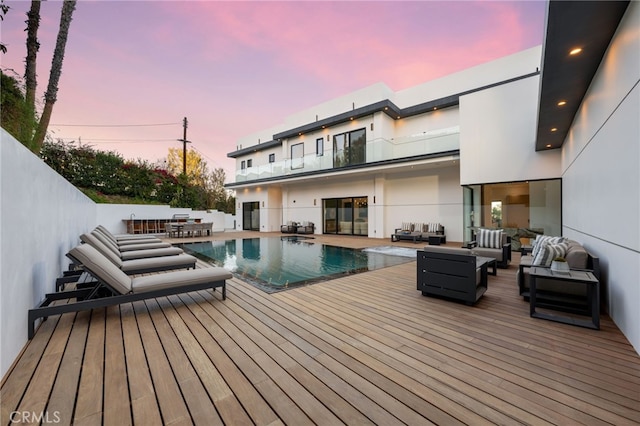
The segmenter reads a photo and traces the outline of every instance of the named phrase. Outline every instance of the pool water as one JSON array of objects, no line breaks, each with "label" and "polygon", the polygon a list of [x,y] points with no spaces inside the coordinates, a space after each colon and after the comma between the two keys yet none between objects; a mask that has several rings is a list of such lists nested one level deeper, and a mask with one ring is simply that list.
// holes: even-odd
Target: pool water
[{"label": "pool water", "polygon": [[348,274],[368,271],[413,261],[415,257],[398,256],[315,243],[312,238],[291,236],[285,237],[253,238],[187,243],[180,245],[186,252],[217,266],[221,266],[247,281],[268,292],[274,292],[298,286],[331,279]]}]

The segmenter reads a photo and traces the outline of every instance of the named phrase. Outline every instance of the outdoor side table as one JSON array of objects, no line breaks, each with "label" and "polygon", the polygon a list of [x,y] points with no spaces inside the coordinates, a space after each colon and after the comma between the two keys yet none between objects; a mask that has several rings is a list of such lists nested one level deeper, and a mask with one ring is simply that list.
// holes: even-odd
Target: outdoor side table
[{"label": "outdoor side table", "polygon": [[[545,267],[537,267],[533,266],[530,270],[529,274],[530,278],[530,316],[534,318],[538,318],[594,329],[600,329],[599,310],[599,282],[592,272],[587,271],[571,270],[566,273],[560,273]],[[587,286],[587,303],[590,308],[591,317],[591,321],[543,312],[536,312],[536,308],[537,278],[543,278],[560,281],[564,281],[583,284]]]}]

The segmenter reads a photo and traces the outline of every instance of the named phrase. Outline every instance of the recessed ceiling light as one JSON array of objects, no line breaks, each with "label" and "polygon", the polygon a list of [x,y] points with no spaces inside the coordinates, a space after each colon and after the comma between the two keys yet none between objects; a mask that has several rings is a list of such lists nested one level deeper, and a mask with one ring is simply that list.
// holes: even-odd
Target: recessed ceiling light
[{"label": "recessed ceiling light", "polygon": [[551,144],[547,144],[546,146],[547,148],[551,148]]},{"label": "recessed ceiling light", "polygon": [[564,100],[562,100],[557,103],[558,106],[562,106],[566,105],[567,102]]},{"label": "recessed ceiling light", "polygon": [[582,48],[576,48],[572,49],[569,53],[570,55],[574,55],[578,54],[582,52]]},{"label": "recessed ceiling light", "polygon": [[556,132],[557,130],[557,128],[553,127],[555,128],[551,128],[550,131],[552,132]]}]

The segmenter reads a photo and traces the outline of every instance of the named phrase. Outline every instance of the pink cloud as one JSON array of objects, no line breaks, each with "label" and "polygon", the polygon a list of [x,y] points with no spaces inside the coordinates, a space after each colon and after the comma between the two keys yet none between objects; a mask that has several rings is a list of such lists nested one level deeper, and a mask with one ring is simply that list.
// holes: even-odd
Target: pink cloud
[{"label": "pink cloud", "polygon": [[[111,123],[124,124],[173,122],[174,126],[146,127],[62,127],[55,129],[58,135],[90,141],[117,139],[113,143],[95,142],[99,148],[119,150],[126,158],[140,156],[153,160],[165,156],[167,147],[176,145],[182,131],[180,122],[185,115],[190,119],[189,137],[213,166],[224,165],[229,176],[235,168],[225,154],[234,150],[237,139],[253,132],[279,124],[292,113],[380,81],[397,91],[541,43],[544,11],[544,2],[247,2],[187,1],[183,2],[79,2],[72,24],[53,123]],[[11,64],[18,70],[23,69],[24,47],[24,12],[29,8],[29,2],[11,2],[16,12],[3,23],[3,39],[21,47],[3,58],[3,67]],[[43,6],[42,47],[39,62],[40,87],[44,91],[59,18],[60,2],[44,2]],[[153,142],[137,142],[152,138]]]}]

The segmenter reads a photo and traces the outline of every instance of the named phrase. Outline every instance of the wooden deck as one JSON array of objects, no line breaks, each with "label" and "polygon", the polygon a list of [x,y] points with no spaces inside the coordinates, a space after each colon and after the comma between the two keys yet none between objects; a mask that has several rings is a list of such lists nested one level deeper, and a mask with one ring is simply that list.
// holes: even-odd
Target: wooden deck
[{"label": "wooden deck", "polygon": [[[44,415],[51,423],[104,425],[215,424],[363,425],[488,424],[631,425],[640,423],[640,357],[608,317],[602,317],[600,332],[528,317],[528,304],[518,297],[515,282],[517,255],[510,268],[490,277],[488,291],[475,307],[423,296],[415,289],[415,262],[268,295],[236,278],[228,281],[226,302],[221,300],[220,292],[205,291],[50,318],[43,323],[3,381],[1,391],[2,425],[25,413]],[[388,241],[361,238],[335,238],[333,243],[352,246],[391,245]]]}]

